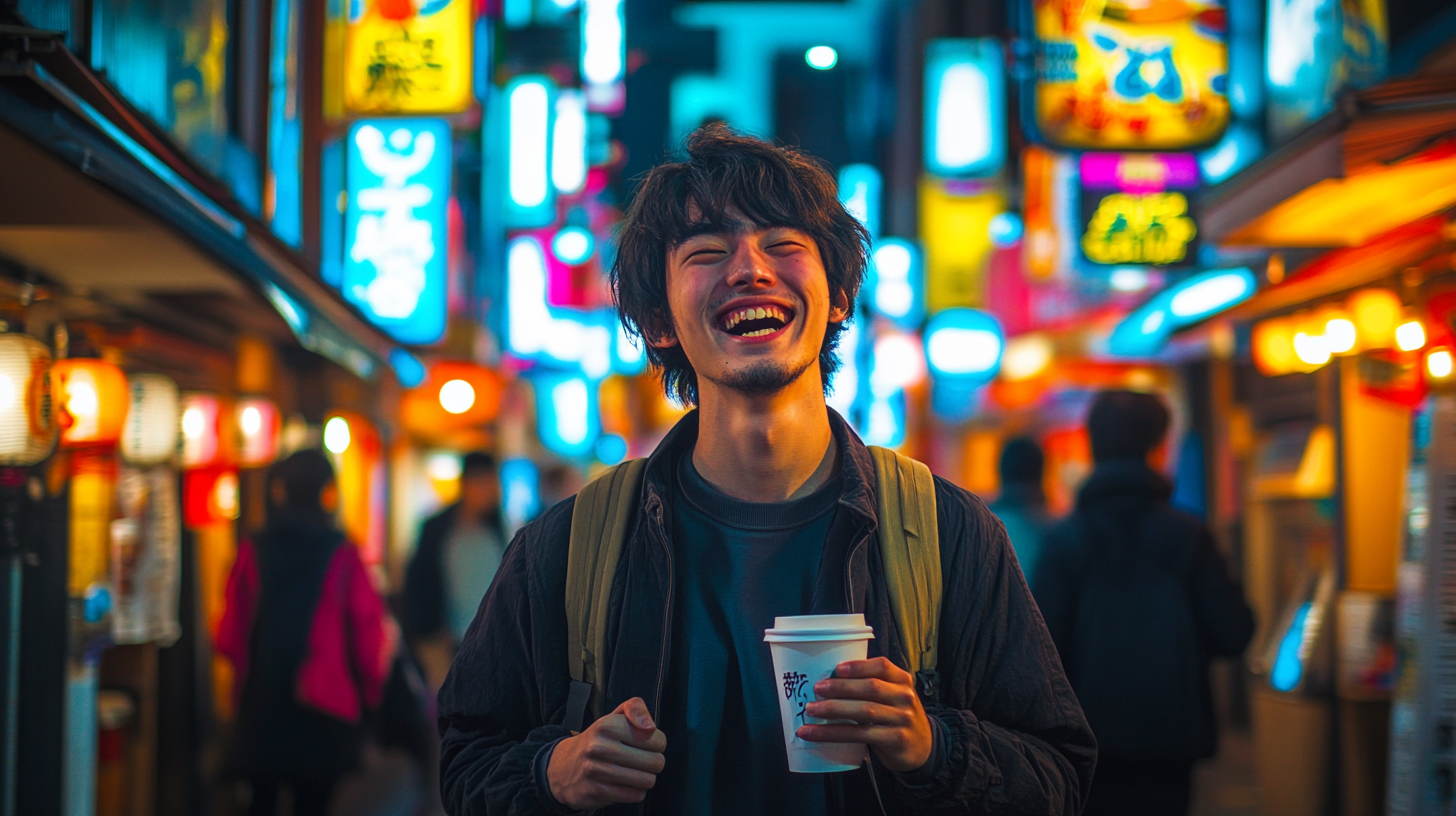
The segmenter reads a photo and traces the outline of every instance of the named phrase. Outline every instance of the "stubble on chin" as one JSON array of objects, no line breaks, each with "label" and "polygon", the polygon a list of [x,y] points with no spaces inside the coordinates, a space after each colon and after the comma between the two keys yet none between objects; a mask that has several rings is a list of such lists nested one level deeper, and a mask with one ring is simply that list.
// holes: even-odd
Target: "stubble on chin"
[{"label": "stubble on chin", "polygon": [[764,361],[708,378],[717,384],[747,396],[765,396],[780,392],[798,380],[813,363],[813,358],[793,366],[780,361]]}]

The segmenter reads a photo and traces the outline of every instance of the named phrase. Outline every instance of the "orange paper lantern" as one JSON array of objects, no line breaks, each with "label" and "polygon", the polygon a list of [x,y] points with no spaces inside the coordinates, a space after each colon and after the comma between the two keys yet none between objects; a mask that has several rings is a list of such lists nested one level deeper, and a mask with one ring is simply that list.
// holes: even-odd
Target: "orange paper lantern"
[{"label": "orange paper lantern", "polygon": [[501,377],[491,369],[472,363],[456,361],[437,361],[429,365],[428,374],[423,384],[404,393],[401,405],[401,421],[406,430],[417,435],[429,437],[490,422],[499,414],[503,388]]},{"label": "orange paper lantern", "polygon": [[69,448],[84,446],[117,444],[120,438],[130,404],[130,398],[126,377],[116,365],[97,359],[76,358],[56,361],[51,368],[52,393],[55,404],[57,421],[61,429],[60,445]]}]

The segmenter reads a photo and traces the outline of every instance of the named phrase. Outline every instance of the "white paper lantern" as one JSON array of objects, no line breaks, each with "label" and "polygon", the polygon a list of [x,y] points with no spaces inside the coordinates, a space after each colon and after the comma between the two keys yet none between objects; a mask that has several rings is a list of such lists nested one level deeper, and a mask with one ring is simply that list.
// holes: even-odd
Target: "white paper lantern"
[{"label": "white paper lantern", "polygon": [[36,464],[47,457],[55,446],[57,435],[51,400],[49,371],[52,355],[43,343],[23,333],[0,333],[0,466],[27,466]]},{"label": "white paper lantern", "polygon": [[130,409],[123,429],[120,446],[122,456],[132,464],[158,464],[171,461],[177,452],[179,428],[180,398],[178,387],[171,378],[159,374],[140,374],[129,377]]}]

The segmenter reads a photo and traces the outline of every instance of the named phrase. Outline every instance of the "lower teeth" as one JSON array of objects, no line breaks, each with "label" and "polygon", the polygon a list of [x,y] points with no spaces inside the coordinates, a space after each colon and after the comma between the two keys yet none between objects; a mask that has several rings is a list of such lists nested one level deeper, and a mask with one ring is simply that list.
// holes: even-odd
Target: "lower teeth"
[{"label": "lower teeth", "polygon": [[772,333],[774,329],[767,328],[745,333],[742,337],[754,337],[767,335]]}]

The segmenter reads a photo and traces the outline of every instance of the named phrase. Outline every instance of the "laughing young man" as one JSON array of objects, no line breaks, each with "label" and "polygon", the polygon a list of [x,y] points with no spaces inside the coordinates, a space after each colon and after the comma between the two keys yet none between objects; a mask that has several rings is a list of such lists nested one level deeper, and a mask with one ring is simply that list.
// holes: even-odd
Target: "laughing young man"
[{"label": "laughing young man", "polygon": [[[564,501],[522,530],[508,551],[440,694],[443,801],[454,816],[533,813],[790,814],[1008,813],[1077,816],[1090,781],[1096,746],[999,523],[978,499],[941,479],[935,481],[944,590],[938,630],[940,689],[934,701],[922,703],[908,671],[881,570],[876,541],[876,481],[869,451],[823,398],[837,367],[836,338],[850,316],[865,268],[865,232],[837,201],[834,180],[820,165],[790,150],[709,126],[689,138],[686,161],[658,166],[642,182],[620,233],[614,279],[622,321],[644,338],[669,394],[698,407],[671,431],[648,460],[636,512],[611,587],[600,718],[575,735],[563,725],[570,683],[564,593],[573,501]],[[804,740],[868,743],[870,768],[835,774],[789,773],[769,651],[762,634],[776,616],[862,612],[875,631],[868,660],[840,664],[836,678],[819,683],[807,714],[854,724],[802,726]]]}]

